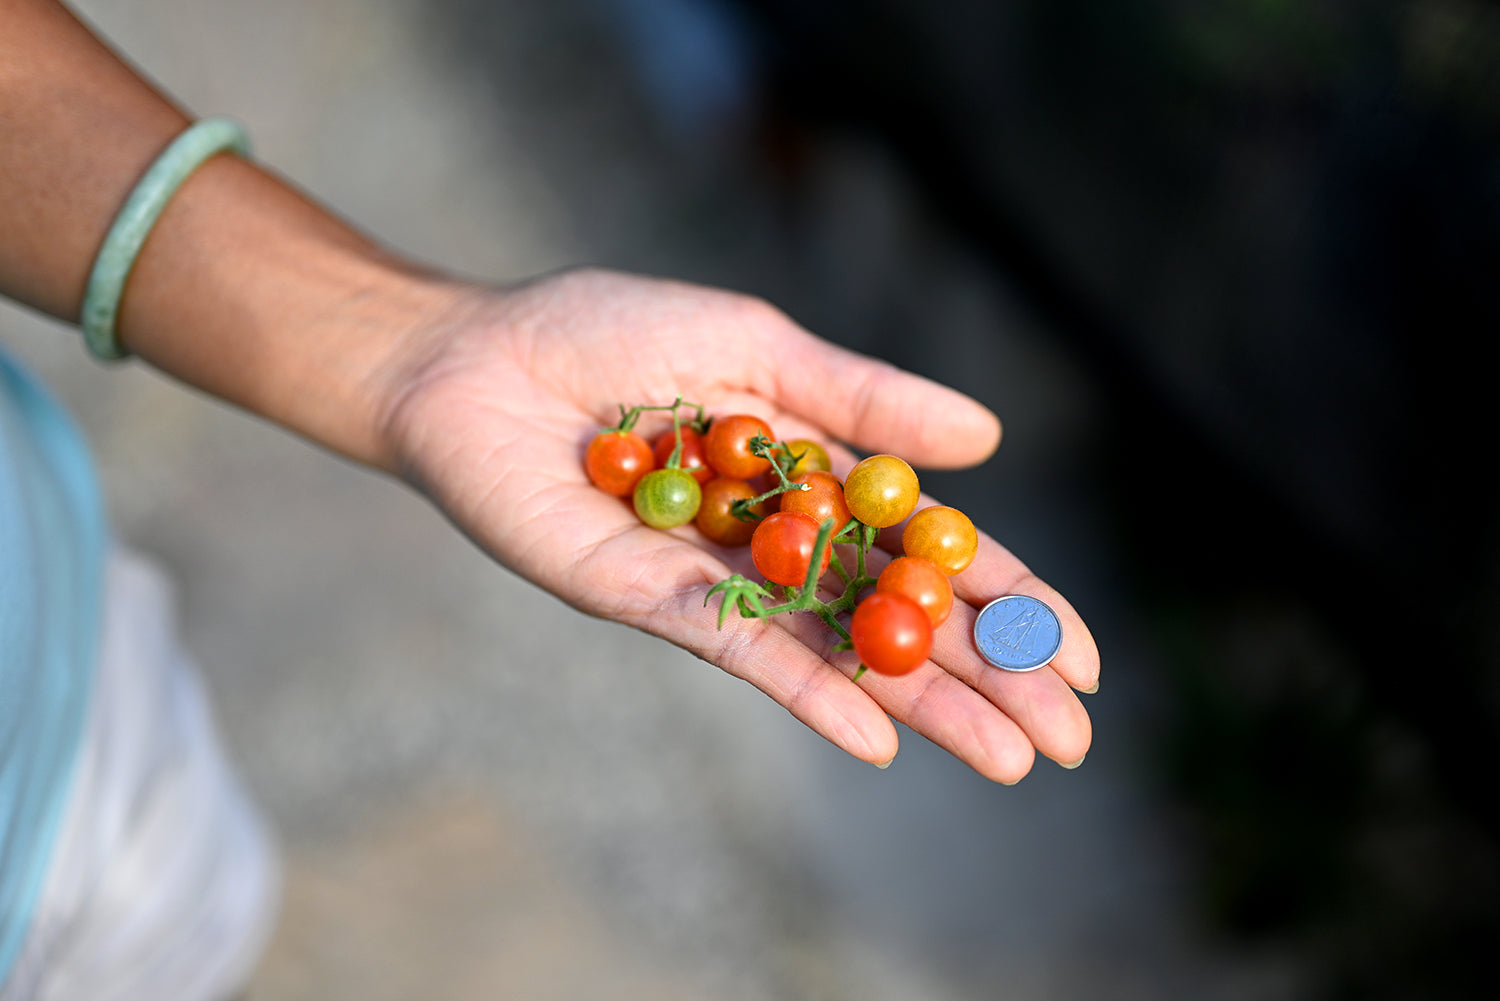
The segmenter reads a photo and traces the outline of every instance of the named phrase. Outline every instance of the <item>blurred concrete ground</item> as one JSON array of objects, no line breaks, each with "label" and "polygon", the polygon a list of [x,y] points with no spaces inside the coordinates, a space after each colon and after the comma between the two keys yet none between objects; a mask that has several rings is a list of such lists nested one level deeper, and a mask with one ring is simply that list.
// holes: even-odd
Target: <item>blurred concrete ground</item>
[{"label": "blurred concrete ground", "polygon": [[262,1001],[408,998],[995,999],[1295,996],[1297,972],[1286,956],[1240,954],[1201,938],[1183,908],[1192,873],[1150,788],[1138,738],[1151,724],[1154,696],[1137,664],[1150,654],[1116,597],[1126,587],[1070,449],[1094,417],[1078,380],[994,281],[926,224],[889,164],[857,143],[820,153],[811,209],[794,228],[735,153],[733,80],[708,95],[723,142],[708,142],[693,108],[656,116],[621,38],[620,4],[418,3],[413,0],[89,1],[76,7],[194,113],[231,114],[249,125],[260,157],[395,247],[465,273],[502,280],[585,261],[732,285],[789,305],[816,297],[856,348],[862,323],[903,297],[915,324],[946,333],[933,373],[986,401],[1007,421],[1007,443],[985,471],[931,481],[1072,598],[1093,625],[1106,658],[1093,753],[1075,773],[1044,762],[1017,788],[991,787],[913,735],[885,773],[843,758],[758,694],[659,641],[582,617],[485,561],[417,498],[135,366],[106,370],[88,360],[74,332],[7,307],[0,334],[73,404],[96,444],[120,537],[166,563],[179,580],[189,644],[203,661],[231,747],[283,836],[288,865],[284,920],[251,994]]}]

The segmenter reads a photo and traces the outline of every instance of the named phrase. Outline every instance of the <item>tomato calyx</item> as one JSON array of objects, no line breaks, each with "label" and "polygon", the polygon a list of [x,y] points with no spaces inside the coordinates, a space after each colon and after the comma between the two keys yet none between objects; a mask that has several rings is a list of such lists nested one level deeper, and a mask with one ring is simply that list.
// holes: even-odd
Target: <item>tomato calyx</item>
[{"label": "tomato calyx", "polygon": [[752,455],[770,460],[770,470],[777,477],[778,483],[757,497],[736,502],[731,509],[734,516],[744,521],[758,521],[762,518],[754,513],[754,509],[762,505],[771,498],[792,490],[803,491],[809,489],[807,485],[793,482],[789,475],[792,464],[785,463],[785,457],[789,452],[789,447],[784,443],[779,444],[764,435],[757,435],[746,442]]}]

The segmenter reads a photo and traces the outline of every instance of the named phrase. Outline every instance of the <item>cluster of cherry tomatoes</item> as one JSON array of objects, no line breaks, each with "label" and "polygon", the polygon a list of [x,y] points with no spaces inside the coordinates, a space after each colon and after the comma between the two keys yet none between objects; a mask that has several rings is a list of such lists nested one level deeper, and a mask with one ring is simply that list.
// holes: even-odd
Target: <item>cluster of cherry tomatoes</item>
[{"label": "cluster of cherry tomatoes", "polygon": [[[891,454],[873,455],[859,462],[842,482],[832,473],[827,450],[811,440],[776,441],[764,419],[742,413],[708,420],[701,408],[678,401],[666,406],[623,408],[620,424],[600,431],[586,448],[584,464],[589,480],[606,493],[629,498],[644,524],[665,529],[693,523],[706,539],[725,547],[747,546],[765,585],[735,574],[709,591],[723,595],[720,623],[731,606],[750,618],[796,611],[814,612],[844,639],[840,647],[855,650],[864,668],[888,675],[906,674],[929,657],[935,629],[948,619],[955,598],[949,578],[967,568],[978,550],[978,533],[968,517],[952,507],[932,506],[916,511],[921,489],[911,465]],[[867,572],[866,557],[879,531],[902,524],[902,553],[874,575]],[[671,411],[673,425],[649,441],[634,429],[642,412],[654,410]],[[835,546],[852,548],[853,567],[848,569]],[[696,413],[686,421],[678,413],[684,406]]]}]

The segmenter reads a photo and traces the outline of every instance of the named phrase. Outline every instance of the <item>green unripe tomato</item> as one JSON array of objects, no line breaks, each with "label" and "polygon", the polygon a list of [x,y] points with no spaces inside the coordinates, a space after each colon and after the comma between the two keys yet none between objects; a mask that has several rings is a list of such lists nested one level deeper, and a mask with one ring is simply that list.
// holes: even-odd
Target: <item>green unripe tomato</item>
[{"label": "green unripe tomato", "polygon": [[665,529],[686,524],[696,516],[701,503],[701,488],[692,474],[682,469],[657,469],[643,476],[634,489],[633,505],[641,521],[654,528]]}]

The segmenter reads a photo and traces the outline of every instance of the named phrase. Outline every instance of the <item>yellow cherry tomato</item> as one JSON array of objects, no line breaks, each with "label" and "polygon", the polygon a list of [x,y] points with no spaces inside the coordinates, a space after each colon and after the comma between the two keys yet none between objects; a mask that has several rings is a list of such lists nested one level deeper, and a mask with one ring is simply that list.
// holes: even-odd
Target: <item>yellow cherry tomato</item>
[{"label": "yellow cherry tomato", "polygon": [[794,462],[786,471],[787,478],[795,478],[813,471],[831,472],[831,460],[826,450],[820,443],[807,439],[799,439],[786,442],[785,450]]},{"label": "yellow cherry tomato", "polygon": [[853,468],[845,481],[845,499],[852,515],[865,524],[881,528],[892,526],[906,518],[916,506],[920,495],[920,485],[915,472],[905,461],[894,455],[878,454],[865,459]]}]

